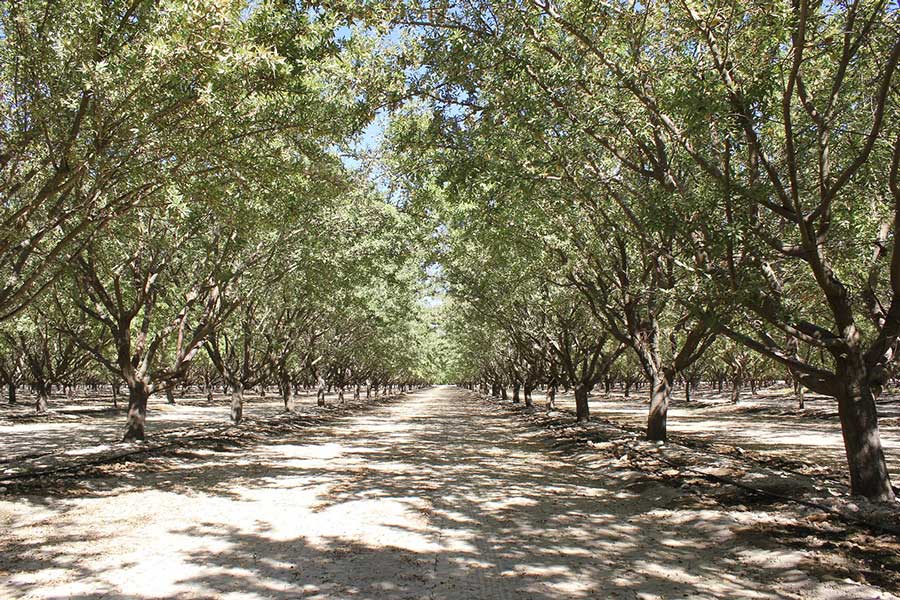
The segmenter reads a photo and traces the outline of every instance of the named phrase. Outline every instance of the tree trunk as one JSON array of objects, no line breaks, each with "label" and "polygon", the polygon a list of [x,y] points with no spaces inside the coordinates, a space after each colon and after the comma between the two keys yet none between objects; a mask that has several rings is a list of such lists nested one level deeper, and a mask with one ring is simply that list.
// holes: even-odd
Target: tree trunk
[{"label": "tree trunk", "polygon": [[506,401],[508,398],[508,393],[505,385],[501,385],[501,400]]},{"label": "tree trunk", "polygon": [[129,385],[129,401],[128,410],[126,418],[126,426],[123,441],[136,441],[145,439],[145,424],[149,391],[148,387],[144,381],[137,381]]},{"label": "tree trunk", "polygon": [[731,402],[734,404],[738,404],[739,403],[742,384],[742,380],[739,378],[735,378],[732,382]]},{"label": "tree trunk", "polygon": [[359,400],[361,395],[361,385],[356,383],[354,393],[354,400]]},{"label": "tree trunk", "polygon": [[629,378],[629,380],[626,380],[624,387],[624,396],[625,398],[629,398],[632,385],[632,383]]},{"label": "tree trunk", "polygon": [[7,383],[8,397],[8,402],[11,406],[17,404],[17,398],[16,393],[17,391],[15,383]]},{"label": "tree trunk", "polygon": [[317,406],[322,407],[326,406],[325,400],[326,392],[324,383],[320,383],[317,388]]},{"label": "tree trunk", "polygon": [[685,402],[690,404],[691,400],[691,383],[689,380],[685,380],[684,386],[685,398]]},{"label": "tree trunk", "polygon": [[242,422],[243,406],[243,384],[239,382],[232,386],[231,412],[230,413],[231,419],[236,426]]},{"label": "tree trunk", "polygon": [[888,502],[894,500],[894,494],[890,482],[880,438],[875,399],[864,372],[855,372],[851,369],[843,368],[846,383],[837,398],[843,438],[850,472],[851,494],[863,496],[872,501]]},{"label": "tree trunk", "polygon": [[580,423],[589,421],[590,415],[588,400],[588,394],[589,390],[586,385],[580,385],[575,388],[576,418],[576,422]]},{"label": "tree trunk", "polygon": [[291,386],[287,383],[283,382],[281,388],[281,392],[284,404],[285,411],[293,411],[294,405],[293,398],[291,392]]},{"label": "tree trunk", "polygon": [[524,389],[524,399],[526,408],[532,408],[533,404],[532,395],[533,387],[526,385]]},{"label": "tree trunk", "polygon": [[548,391],[548,399],[547,408],[548,412],[555,409],[555,405],[556,387],[555,385],[551,384]]},{"label": "tree trunk", "polygon": [[793,383],[794,385],[794,393],[796,398],[798,402],[798,409],[805,409],[805,391],[803,386],[799,380],[795,379]]},{"label": "tree trunk", "polygon": [[172,405],[176,404],[173,386],[171,386],[167,388],[165,392],[167,401],[168,404]]},{"label": "tree trunk", "polygon": [[517,382],[513,384],[513,392],[512,403],[520,403],[520,394],[521,384]]},{"label": "tree trunk", "polygon": [[671,393],[671,383],[672,377],[663,372],[653,375],[651,383],[651,395],[647,429],[647,439],[651,441],[666,441],[667,437],[667,411]]},{"label": "tree trunk", "polygon": [[44,383],[37,383],[36,386],[37,392],[37,396],[35,404],[35,411],[40,414],[46,413],[48,409],[51,386]]}]

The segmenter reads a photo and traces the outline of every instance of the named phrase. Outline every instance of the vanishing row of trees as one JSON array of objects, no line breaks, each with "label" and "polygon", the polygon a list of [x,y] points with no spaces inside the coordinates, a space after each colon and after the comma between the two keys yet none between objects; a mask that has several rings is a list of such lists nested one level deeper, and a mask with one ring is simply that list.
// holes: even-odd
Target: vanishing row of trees
[{"label": "vanishing row of trees", "polygon": [[894,499],[879,435],[876,400],[896,366],[900,320],[900,92],[900,10],[880,0],[852,0],[827,3],[761,1],[609,3],[586,0],[473,1],[447,4],[403,1],[394,23],[410,28],[419,43],[408,51],[412,64],[425,65],[409,77],[416,100],[405,105],[391,125],[392,170],[405,185],[411,210],[435,220],[438,257],[456,309],[457,380],[532,386],[564,379],[576,388],[579,418],[587,418],[586,391],[617,369],[616,378],[637,369],[649,387],[648,439],[665,440],[667,409],[675,382],[686,380],[709,353],[752,352],[803,387],[837,399],[853,492],[877,501]]},{"label": "vanishing row of trees", "polygon": [[15,401],[15,385],[33,385],[38,412],[46,409],[51,386],[101,381],[128,388],[128,411],[124,440],[144,439],[148,397],[186,382],[217,379],[232,392],[232,419],[241,421],[244,389],[277,384],[289,406],[291,388],[306,382],[337,387],[406,385],[421,381],[422,324],[418,299],[418,259],[408,221],[339,157],[375,115],[377,101],[361,85],[388,90],[393,73],[372,68],[364,83],[354,69],[372,42],[369,36],[336,37],[340,22],[330,13],[280,2],[29,0],[4,4],[0,13],[0,195],[0,346],[3,378]]}]

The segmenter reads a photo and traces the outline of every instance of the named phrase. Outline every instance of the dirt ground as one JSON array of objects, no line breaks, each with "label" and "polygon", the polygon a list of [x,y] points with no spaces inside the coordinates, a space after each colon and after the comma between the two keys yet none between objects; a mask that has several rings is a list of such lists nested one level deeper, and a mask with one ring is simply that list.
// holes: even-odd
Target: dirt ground
[{"label": "dirt ground", "polygon": [[[786,462],[842,481],[846,479],[846,460],[835,399],[807,393],[804,410],[798,409],[790,388],[777,385],[759,390],[756,394],[744,391],[738,404],[732,404],[729,393],[719,393],[705,386],[693,393],[691,402],[685,402],[682,389],[676,390],[668,413],[667,426],[671,440],[695,445],[699,443],[729,446],[750,454]],[[648,399],[645,391],[634,391],[626,398],[621,391],[614,391],[608,396],[601,391],[592,393],[589,401],[592,417],[643,431],[646,426]],[[895,487],[900,481],[900,397],[896,392],[884,395],[878,406],[880,432],[890,472],[895,474]],[[563,394],[558,396],[560,409],[574,411],[574,396]],[[532,396],[540,409],[545,403],[545,396],[537,392]]]},{"label": "dirt ground", "polygon": [[[897,538],[833,522],[807,506],[755,501],[739,489],[634,459],[636,452],[654,452],[627,440],[628,434],[601,422],[577,433],[549,417],[525,413],[450,387],[438,387],[357,411],[317,411],[303,402],[293,416],[284,416],[276,399],[249,404],[250,422],[240,429],[218,424],[227,413],[226,405],[151,406],[150,434],[173,443],[145,453],[69,472],[60,469],[85,457],[120,451],[121,414],[65,417],[65,412],[28,422],[13,416],[0,423],[0,451],[7,474],[0,476],[0,598],[287,598],[460,599],[483,598],[896,598]],[[694,450],[673,445],[669,459],[698,462]],[[41,478],[22,477],[22,467],[57,470]],[[209,433],[190,438],[180,432],[209,429]]]}]

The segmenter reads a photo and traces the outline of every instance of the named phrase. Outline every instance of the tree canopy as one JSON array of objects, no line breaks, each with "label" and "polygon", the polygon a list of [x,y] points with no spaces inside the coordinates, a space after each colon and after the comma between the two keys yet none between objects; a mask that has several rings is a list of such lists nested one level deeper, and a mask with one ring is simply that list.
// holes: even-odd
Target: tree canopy
[{"label": "tree canopy", "polygon": [[244,390],[276,384],[289,410],[297,385],[333,386],[341,392],[452,381],[532,404],[532,391],[545,387],[551,405],[559,388],[574,389],[577,421],[590,419],[589,394],[599,385],[647,383],[647,438],[663,442],[674,388],[727,377],[737,399],[743,379],[778,379],[837,401],[853,492],[878,501],[894,499],[879,436],[877,401],[896,374],[900,324],[900,82],[900,9],[882,0],[835,2],[597,2],[585,0],[311,2],[224,0],[24,0],[3,3],[0,12],[0,192],[4,196],[0,221],[0,376],[13,388],[27,380],[40,392],[36,410],[47,411],[47,386],[99,378],[130,391],[125,440],[144,439],[148,397],[188,381],[221,381],[231,390],[231,419],[241,422]]}]

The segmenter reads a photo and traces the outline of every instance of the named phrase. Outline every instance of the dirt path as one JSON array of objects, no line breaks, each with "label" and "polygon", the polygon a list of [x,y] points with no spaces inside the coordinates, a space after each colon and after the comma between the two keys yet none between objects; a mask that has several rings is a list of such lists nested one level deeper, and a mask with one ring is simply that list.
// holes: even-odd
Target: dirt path
[{"label": "dirt path", "polygon": [[894,597],[870,587],[829,577],[805,550],[781,546],[758,532],[761,521],[776,518],[766,513],[713,507],[682,490],[647,480],[641,473],[610,464],[586,470],[553,449],[545,433],[453,388],[442,386],[359,416],[345,417],[292,438],[273,439],[252,448],[195,450],[149,460],[138,468],[114,470],[76,486],[36,496],[0,496],[0,597],[49,598],[461,598],[856,598]]}]

